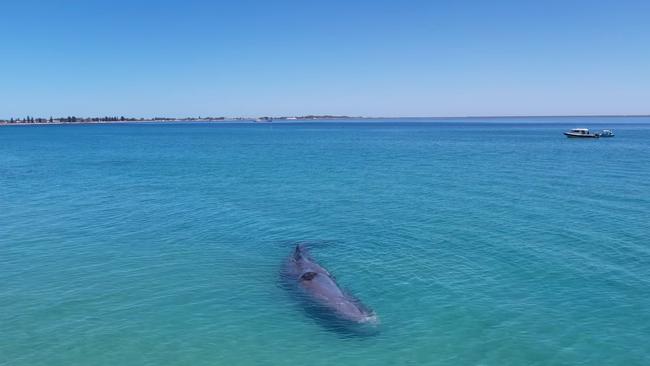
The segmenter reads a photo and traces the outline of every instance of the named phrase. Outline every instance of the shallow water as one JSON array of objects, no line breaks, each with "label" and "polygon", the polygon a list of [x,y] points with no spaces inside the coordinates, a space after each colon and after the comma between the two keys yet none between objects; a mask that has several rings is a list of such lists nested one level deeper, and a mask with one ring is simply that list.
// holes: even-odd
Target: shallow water
[{"label": "shallow water", "polygon": [[[336,363],[354,365],[567,365],[571,364],[648,365],[650,359],[650,118],[593,118],[585,118],[367,121],[252,124],[187,124],[13,126],[0,128],[0,365],[331,365]],[[311,243],[313,256],[336,276],[338,282],[376,311],[382,322],[377,333],[360,336],[338,331],[309,315],[277,282],[280,266],[298,240]],[[616,138],[593,140],[565,139],[563,129],[582,127],[615,129]]]}]

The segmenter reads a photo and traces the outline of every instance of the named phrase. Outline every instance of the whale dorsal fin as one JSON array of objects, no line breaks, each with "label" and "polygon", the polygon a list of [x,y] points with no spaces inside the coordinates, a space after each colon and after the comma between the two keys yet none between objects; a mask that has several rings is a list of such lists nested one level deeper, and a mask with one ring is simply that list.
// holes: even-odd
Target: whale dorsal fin
[{"label": "whale dorsal fin", "polygon": [[293,256],[294,260],[310,259],[309,254],[309,252],[307,248],[304,244],[297,244],[294,251]]},{"label": "whale dorsal fin", "polygon": [[294,260],[299,260],[303,257],[300,245],[297,245],[294,251],[294,252],[293,256]]},{"label": "whale dorsal fin", "polygon": [[305,273],[301,275],[300,279],[304,281],[310,281],[318,274],[315,272],[305,272]]}]

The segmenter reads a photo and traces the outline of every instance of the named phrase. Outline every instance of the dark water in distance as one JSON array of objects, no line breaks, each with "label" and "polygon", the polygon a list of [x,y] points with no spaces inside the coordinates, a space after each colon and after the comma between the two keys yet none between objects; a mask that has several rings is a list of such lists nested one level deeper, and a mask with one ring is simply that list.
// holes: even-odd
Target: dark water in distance
[{"label": "dark water in distance", "polygon": [[[650,118],[561,117],[451,120],[398,120],[272,123],[195,123],[0,127],[0,365],[411,365],[648,365],[650,354]],[[313,242],[312,254],[336,276],[338,282],[375,310],[381,320],[379,332],[370,336],[354,336],[325,327],[302,310],[278,284],[278,270],[297,240]],[[579,140],[565,138],[561,132],[572,127],[613,128],[616,138]]]}]

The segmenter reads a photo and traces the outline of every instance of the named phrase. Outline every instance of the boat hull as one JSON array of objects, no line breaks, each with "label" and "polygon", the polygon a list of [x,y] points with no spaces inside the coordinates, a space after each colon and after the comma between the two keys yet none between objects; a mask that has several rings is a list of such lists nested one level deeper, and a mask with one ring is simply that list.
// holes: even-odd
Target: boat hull
[{"label": "boat hull", "polygon": [[576,134],[565,132],[563,134],[569,138],[598,138],[601,136],[594,134]]}]

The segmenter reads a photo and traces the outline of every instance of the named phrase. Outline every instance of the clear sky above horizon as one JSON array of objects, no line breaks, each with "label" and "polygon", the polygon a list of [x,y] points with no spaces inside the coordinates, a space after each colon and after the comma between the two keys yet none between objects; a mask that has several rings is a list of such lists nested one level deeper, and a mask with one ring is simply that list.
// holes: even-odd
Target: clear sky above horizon
[{"label": "clear sky above horizon", "polygon": [[105,115],[146,116],[239,116],[325,114],[381,116],[555,115],[580,114],[650,114],[650,1],[345,1],[341,0],[213,1],[120,0],[106,1],[1,1],[0,6],[0,118],[35,116],[101,116]]}]

